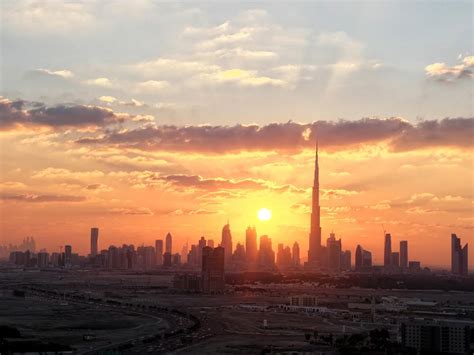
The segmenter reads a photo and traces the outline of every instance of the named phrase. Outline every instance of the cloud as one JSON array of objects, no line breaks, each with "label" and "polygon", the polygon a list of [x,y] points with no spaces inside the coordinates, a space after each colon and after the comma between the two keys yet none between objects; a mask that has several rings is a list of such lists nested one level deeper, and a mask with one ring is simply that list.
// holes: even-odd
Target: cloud
[{"label": "cloud", "polygon": [[115,97],[111,96],[101,96],[100,98],[99,96],[99,100],[102,102],[106,102],[105,103],[111,104],[117,101],[117,99]]},{"label": "cloud", "polygon": [[80,202],[85,200],[85,197],[81,196],[61,195],[49,195],[27,194],[6,194],[2,193],[0,196],[0,200],[6,201],[29,202],[45,203],[54,202]]},{"label": "cloud", "polygon": [[430,147],[443,146],[466,148],[472,148],[474,145],[474,118],[446,118],[438,121],[422,121],[415,125],[411,125],[393,140],[392,145],[393,149],[397,151],[404,151]]},{"label": "cloud", "polygon": [[149,80],[147,81],[141,82],[137,84],[136,83],[136,87],[139,92],[150,93],[151,93],[163,90],[169,88],[170,86],[169,82],[163,80],[161,81],[153,80]]},{"label": "cloud", "polygon": [[31,71],[36,74],[48,76],[57,77],[65,79],[69,79],[74,77],[74,73],[71,71],[65,69],[59,70],[40,69],[36,69],[36,70]]},{"label": "cloud", "polygon": [[[72,180],[93,179],[100,178],[104,176],[103,172],[97,170],[91,171],[72,171],[67,169],[50,167],[48,168],[34,172],[31,177],[35,179],[63,180]],[[92,190],[95,185],[94,185],[90,185]]]},{"label": "cloud", "polygon": [[41,103],[18,100],[12,101],[6,98],[0,97],[0,130],[11,129],[18,125],[35,125],[55,127],[87,127],[94,126],[96,127],[114,123],[122,122],[124,119],[123,115],[118,115],[109,109],[97,106],[75,105],[68,105],[64,104],[48,107]]},{"label": "cloud", "polygon": [[110,88],[114,86],[114,83],[109,79],[105,77],[98,77],[100,78],[92,79],[91,79],[84,81],[85,84],[95,86],[106,88]]},{"label": "cloud", "polygon": [[274,151],[297,152],[314,147],[314,135],[317,131],[320,146],[329,150],[366,144],[379,144],[385,142],[393,151],[403,151],[441,146],[448,146],[460,148],[473,148],[474,118],[458,118],[428,121],[423,121],[413,124],[401,118],[394,117],[389,119],[367,118],[354,121],[319,121],[309,124],[298,123],[290,121],[286,123],[273,123],[263,126],[256,125],[214,126],[209,125],[195,126],[150,126],[131,130],[113,131],[102,137],[84,137],[76,142],[80,144],[100,144],[154,151],[194,152],[216,154],[246,151]]},{"label": "cloud", "polygon": [[146,215],[150,216],[155,214],[148,208],[142,207],[138,208],[113,208],[108,210],[109,214],[126,215]]},{"label": "cloud", "polygon": [[444,63],[434,63],[429,65],[425,67],[425,72],[428,77],[438,81],[445,82],[453,82],[465,78],[474,78],[474,56],[467,56],[462,59],[462,63],[454,66],[448,66]]},{"label": "cloud", "polygon": [[178,209],[168,213],[170,215],[176,216],[189,215],[207,215],[220,214],[223,212],[221,211],[214,211],[202,209],[190,209],[188,210]]}]

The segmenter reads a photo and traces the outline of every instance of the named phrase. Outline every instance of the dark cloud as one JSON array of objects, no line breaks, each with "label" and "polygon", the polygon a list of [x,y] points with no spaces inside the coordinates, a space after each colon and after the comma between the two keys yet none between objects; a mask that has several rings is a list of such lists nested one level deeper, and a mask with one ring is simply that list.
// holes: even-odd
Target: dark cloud
[{"label": "dark cloud", "polygon": [[26,194],[0,194],[0,200],[8,201],[29,202],[47,203],[50,202],[80,202],[85,200],[85,197],[81,196],[59,195],[48,195]]},{"label": "dark cloud", "polygon": [[60,105],[49,107],[37,102],[29,102],[22,100],[13,101],[0,97],[0,129],[9,129],[19,125],[36,125],[56,127],[71,127],[100,126],[123,121],[123,118],[119,117],[112,111],[108,109],[96,106],[74,105]]},{"label": "dark cloud", "polygon": [[423,121],[414,126],[412,126],[405,130],[392,141],[392,147],[396,150],[401,151],[412,150],[420,148],[443,146],[470,148],[474,147],[474,118],[447,118],[439,121]]},{"label": "dark cloud", "polygon": [[84,138],[77,142],[81,144],[101,144],[155,151],[195,152],[208,154],[229,153],[243,151],[273,151],[296,152],[313,147],[316,133],[321,147],[331,150],[341,147],[348,147],[363,144],[375,144],[386,141],[393,150],[415,149],[436,146],[473,147],[472,133],[474,118],[448,118],[438,121],[424,121],[414,124],[399,118],[380,119],[376,118],[365,118],[355,121],[318,121],[311,124],[302,124],[293,122],[281,123],[274,123],[263,126],[254,125],[216,126],[168,126],[148,127],[118,132],[111,132],[100,138]]},{"label": "dark cloud", "polygon": [[299,189],[292,185],[274,185],[267,181],[255,179],[244,179],[238,180],[219,178],[204,178],[198,175],[188,175],[179,174],[175,175],[170,175],[159,177],[160,180],[178,187],[191,188],[199,189],[209,191],[217,191],[238,189],[249,190],[261,190],[268,189],[277,192],[287,192],[304,193],[305,189]]}]

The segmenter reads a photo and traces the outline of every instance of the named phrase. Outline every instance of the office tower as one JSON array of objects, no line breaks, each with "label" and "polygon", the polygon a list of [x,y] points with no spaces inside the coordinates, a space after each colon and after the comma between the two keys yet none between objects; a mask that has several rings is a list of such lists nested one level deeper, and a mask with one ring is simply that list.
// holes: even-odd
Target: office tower
[{"label": "office tower", "polygon": [[214,240],[210,239],[208,239],[207,244],[208,247],[214,248]]},{"label": "office tower", "polygon": [[171,254],[172,252],[172,235],[168,232],[165,239],[165,252]]},{"label": "office tower", "polygon": [[180,266],[181,264],[181,255],[178,253],[176,253],[172,255],[172,265],[175,266]]},{"label": "office tower", "polygon": [[157,266],[161,266],[163,263],[163,240],[155,240],[155,244],[156,260],[156,264]]},{"label": "office tower", "polygon": [[388,232],[386,235],[385,233],[384,252],[384,266],[387,267],[385,268],[390,267],[391,261],[391,256],[392,252],[391,245],[391,236]]},{"label": "office tower", "polygon": [[266,235],[264,235],[260,237],[259,255],[259,266],[264,269],[269,270],[269,269],[273,269],[275,264],[275,254],[272,248],[272,243],[271,239]]},{"label": "office tower", "polygon": [[421,263],[418,261],[410,261],[409,264],[408,268],[410,272],[417,272],[421,271]]},{"label": "office tower", "polygon": [[232,237],[229,223],[228,223],[223,227],[222,232],[222,237],[220,246],[224,248],[225,252],[225,265],[227,266],[231,264],[233,250]]},{"label": "office tower", "polygon": [[187,258],[189,251],[188,241],[187,243],[183,244],[181,251],[181,261],[183,261],[184,262]]},{"label": "office tower", "polygon": [[464,275],[468,275],[468,243],[466,243],[464,247],[462,247],[460,238],[458,238],[456,234],[451,234],[451,271],[453,274]]},{"label": "office tower", "polygon": [[391,255],[390,265],[394,268],[399,268],[400,266],[400,253],[398,252],[392,252]]},{"label": "office tower", "polygon": [[257,244],[257,235],[255,227],[248,227],[246,231],[246,253],[247,261],[249,265],[250,268],[254,268],[257,262],[258,253]]},{"label": "office tower", "polygon": [[312,191],[312,201],[311,224],[310,222],[311,228],[309,238],[308,263],[310,265],[317,265],[321,266],[321,235],[320,216],[319,193],[319,176],[318,153],[318,146],[316,142],[315,164],[314,177],[314,181]]},{"label": "office tower", "polygon": [[48,266],[49,264],[49,254],[46,252],[40,252],[37,254],[38,260],[38,267],[43,268]]},{"label": "office tower", "polygon": [[327,248],[326,246],[327,253],[328,263],[327,261],[328,268],[329,270],[336,271],[340,271],[341,267],[340,268],[342,246],[341,241],[341,239],[337,240],[336,241],[335,234],[336,233],[330,233],[330,237],[327,240]]},{"label": "office tower", "polygon": [[400,241],[400,267],[403,269],[407,269],[408,267],[408,241]]},{"label": "office tower", "polygon": [[417,318],[413,319],[411,318],[402,322],[400,329],[402,346],[416,350],[416,354],[467,354],[471,353],[470,348],[470,343],[471,333],[474,328],[465,322],[453,320],[434,320]]},{"label": "office tower", "polygon": [[287,269],[292,266],[292,258],[291,249],[287,246],[285,247],[281,242],[278,246],[277,257],[277,266],[281,269]]},{"label": "office tower", "polygon": [[349,250],[347,250],[341,253],[341,270],[351,270],[351,251]]},{"label": "office tower", "polygon": [[95,257],[98,253],[98,244],[99,232],[99,228],[91,228],[90,235],[90,253],[91,257]]},{"label": "office tower", "polygon": [[202,252],[204,247],[206,247],[206,239],[202,236],[198,242],[197,255],[199,266],[201,266],[202,260]]},{"label": "office tower", "polygon": [[246,260],[246,252],[244,247],[242,243],[237,243],[235,250],[232,257],[233,268],[237,270],[241,270],[245,269],[247,265]]},{"label": "office tower", "polygon": [[296,242],[294,242],[292,250],[292,262],[293,266],[298,267],[300,266],[300,251],[299,244]]},{"label": "office tower", "polygon": [[370,269],[372,266],[372,255],[370,251],[364,250],[362,246],[358,245],[356,249],[355,263],[355,267],[356,271],[362,271]]},{"label": "office tower", "polygon": [[202,255],[202,269],[201,273],[202,287],[202,291],[205,293],[219,293],[225,291],[225,275],[224,271],[225,255],[225,249],[222,247],[213,248],[209,247],[204,247]]},{"label": "office tower", "polygon": [[163,255],[163,266],[166,267],[171,267],[172,265],[172,254],[169,252],[165,252]]},{"label": "office tower", "polygon": [[64,263],[66,267],[70,267],[72,264],[72,246],[70,245],[65,245],[64,259]]}]

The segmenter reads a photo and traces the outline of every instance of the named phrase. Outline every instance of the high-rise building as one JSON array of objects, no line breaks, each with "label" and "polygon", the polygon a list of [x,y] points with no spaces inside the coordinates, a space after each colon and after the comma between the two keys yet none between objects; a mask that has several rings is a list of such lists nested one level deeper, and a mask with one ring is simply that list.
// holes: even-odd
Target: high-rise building
[{"label": "high-rise building", "polygon": [[387,267],[385,268],[390,267],[391,263],[392,248],[391,247],[391,234],[387,233],[386,235],[385,233],[384,248],[384,266]]},{"label": "high-rise building", "polygon": [[201,266],[202,260],[202,253],[204,246],[205,248],[207,243],[206,240],[203,235],[198,242],[197,250],[198,256],[197,255],[198,259],[199,266]]},{"label": "high-rise building", "polygon": [[257,261],[258,254],[257,243],[257,233],[255,227],[248,227],[246,231],[246,254],[248,266],[252,269],[255,268]]},{"label": "high-rise building", "polygon": [[65,265],[66,267],[70,267],[72,264],[72,246],[70,245],[65,245],[64,260]]},{"label": "high-rise building", "polygon": [[294,267],[299,267],[300,265],[300,251],[299,244],[296,242],[294,242],[292,249],[292,263]]},{"label": "high-rise building", "polygon": [[163,255],[163,266],[167,268],[171,267],[172,265],[172,254],[169,252],[165,252]]},{"label": "high-rise building", "polygon": [[400,267],[400,253],[398,252],[392,252],[391,255],[391,259],[390,263],[393,268],[397,268]]},{"label": "high-rise building", "polygon": [[277,266],[281,269],[287,269],[291,267],[292,265],[292,258],[291,249],[287,246],[285,247],[281,242],[278,246],[277,259]]},{"label": "high-rise building", "polygon": [[171,233],[168,232],[165,239],[165,252],[168,253],[172,254],[172,237]]},{"label": "high-rise building", "polygon": [[208,239],[207,244],[208,247],[214,248],[214,240],[210,239]]},{"label": "high-rise building", "polygon": [[229,223],[227,223],[222,229],[222,237],[220,246],[224,248],[225,252],[225,265],[227,266],[231,264],[233,250],[232,237]]},{"label": "high-rise building", "polygon": [[308,264],[312,266],[321,266],[321,233],[320,216],[319,193],[319,176],[318,153],[318,145],[316,141],[315,165],[314,176],[314,181],[312,191],[312,199],[311,226],[309,238]]},{"label": "high-rise building", "polygon": [[260,237],[259,255],[259,267],[266,270],[270,270],[274,269],[275,263],[275,254],[272,248],[272,240],[266,235],[264,235]]},{"label": "high-rise building", "polygon": [[99,232],[99,228],[93,227],[95,228],[91,228],[90,239],[90,253],[91,257],[93,257],[97,256],[98,252],[98,244]]},{"label": "high-rise building", "polygon": [[458,238],[456,234],[451,234],[451,271],[453,274],[464,275],[468,275],[468,242],[462,247],[460,238]]},{"label": "high-rise building", "polygon": [[183,263],[186,260],[189,252],[189,248],[188,243],[187,241],[182,247],[180,257],[181,255],[180,259]]},{"label": "high-rise building", "polygon": [[224,271],[225,249],[222,247],[213,248],[209,247],[204,247],[202,254],[202,269],[201,273],[202,283],[202,291],[205,293],[222,293],[225,289],[225,275]]},{"label": "high-rise building", "polygon": [[330,233],[330,237],[327,240],[327,247],[328,269],[334,271],[340,271],[341,267],[341,256],[342,246],[341,239],[336,240],[335,233]]},{"label": "high-rise building", "polygon": [[156,264],[157,266],[161,266],[163,263],[163,240],[155,240],[155,244],[156,260]]},{"label": "high-rise building", "polygon": [[408,241],[400,241],[400,267],[403,269],[407,269],[408,267]]},{"label": "high-rise building", "polygon": [[46,252],[40,252],[37,254],[38,262],[38,267],[43,268],[48,266],[49,264],[49,254]]},{"label": "high-rise building", "polygon": [[341,270],[351,270],[351,252],[350,250],[346,250],[341,253]]},{"label": "high-rise building", "polygon": [[358,245],[356,249],[355,263],[355,267],[356,271],[362,271],[370,269],[372,266],[372,255],[370,251],[364,250],[362,246]]}]

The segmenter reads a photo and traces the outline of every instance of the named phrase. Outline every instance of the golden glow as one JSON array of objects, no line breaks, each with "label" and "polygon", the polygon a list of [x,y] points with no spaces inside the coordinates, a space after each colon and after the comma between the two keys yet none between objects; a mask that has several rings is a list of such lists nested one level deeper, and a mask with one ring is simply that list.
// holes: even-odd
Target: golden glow
[{"label": "golden glow", "polygon": [[266,208],[261,208],[258,212],[258,216],[259,220],[263,221],[267,221],[271,219],[272,214],[270,210]]}]

